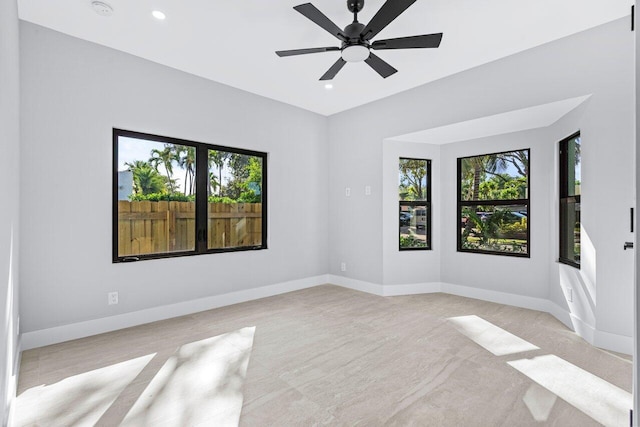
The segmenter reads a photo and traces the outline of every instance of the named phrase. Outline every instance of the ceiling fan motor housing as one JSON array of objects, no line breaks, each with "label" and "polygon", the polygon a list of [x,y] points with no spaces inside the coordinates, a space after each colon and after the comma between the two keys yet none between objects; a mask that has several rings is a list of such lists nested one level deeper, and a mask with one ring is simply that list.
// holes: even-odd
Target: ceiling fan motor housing
[{"label": "ceiling fan motor housing", "polygon": [[361,44],[362,41],[360,37],[362,31],[365,27],[365,25],[361,23],[357,22],[353,22],[345,27],[344,32],[348,39],[346,43],[351,44]]}]

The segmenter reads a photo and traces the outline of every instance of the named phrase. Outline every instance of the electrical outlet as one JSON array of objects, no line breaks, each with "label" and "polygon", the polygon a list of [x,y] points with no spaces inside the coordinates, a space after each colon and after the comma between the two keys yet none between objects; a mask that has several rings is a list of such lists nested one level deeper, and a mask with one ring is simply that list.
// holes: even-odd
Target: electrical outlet
[{"label": "electrical outlet", "polygon": [[344,272],[347,270],[347,266],[346,262],[341,262],[341,271]]},{"label": "electrical outlet", "polygon": [[370,196],[371,194],[371,186],[365,186],[365,194],[366,196]]},{"label": "electrical outlet", "polygon": [[573,300],[573,293],[572,288],[568,288],[567,291],[567,298],[568,302],[572,302]]},{"label": "electrical outlet", "polygon": [[109,292],[108,295],[108,305],[114,305],[118,304],[118,293],[117,291],[115,292]]},{"label": "electrical outlet", "polygon": [[345,190],[345,195],[346,197],[350,197],[351,193],[351,191],[350,187],[346,187]]}]

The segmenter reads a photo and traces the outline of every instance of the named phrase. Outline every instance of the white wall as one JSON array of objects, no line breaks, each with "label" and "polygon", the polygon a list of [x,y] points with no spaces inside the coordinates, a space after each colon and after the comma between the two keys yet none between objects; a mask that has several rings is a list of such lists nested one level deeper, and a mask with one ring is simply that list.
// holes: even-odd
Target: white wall
[{"label": "white wall", "polygon": [[[216,295],[325,274],[327,270],[328,236],[327,180],[327,118],[309,112],[161,66],[139,58],[23,22],[21,26],[22,114],[22,227],[21,254],[22,287],[21,310],[23,330],[27,332]],[[111,263],[112,127],[269,152],[268,250],[218,254],[116,264]],[[118,290],[120,299],[119,305],[107,306],[107,292]],[[69,188],[77,190],[69,196]]]},{"label": "white wall", "polygon": [[0,209],[0,338],[1,342],[0,347],[0,425],[7,425],[11,407],[15,392],[16,370],[19,351],[19,345],[17,325],[18,321],[18,270],[19,208],[19,101],[19,39],[17,5],[15,0],[0,1],[0,149],[3,161],[0,170],[0,181],[3,187],[2,196],[2,209]]},{"label": "white wall", "polygon": [[[592,94],[583,116],[564,126],[456,144],[442,149],[440,178],[442,183],[440,237],[434,236],[441,257],[442,281],[460,281],[454,284],[553,300],[562,310],[568,307],[559,288],[559,269],[553,269],[557,259],[556,218],[555,146],[559,140],[580,129],[585,143],[583,189],[583,205],[590,211],[584,225],[594,249],[589,266],[585,267],[585,274],[593,275],[595,292],[594,325],[606,339],[615,336],[631,337],[633,324],[632,293],[633,252],[621,250],[624,241],[629,240],[629,208],[634,204],[634,85],[633,34],[629,30],[629,19],[625,18],[343,113],[330,117],[330,257],[330,273],[351,279],[379,283],[400,284],[418,277],[420,272],[399,271],[396,260],[406,254],[390,254],[394,250],[383,246],[391,237],[380,238],[380,231],[397,224],[387,225],[390,210],[379,189],[389,185],[389,178],[379,165],[387,165],[385,139],[435,127],[570,98]],[[532,166],[536,174],[532,186],[532,259],[516,259],[474,254],[457,254],[450,223],[455,213],[451,190],[455,156],[495,151],[497,147],[520,148],[526,141],[532,148]],[[344,186],[359,189],[373,184],[373,196],[344,197]],[[410,254],[431,265],[433,253]],[[351,267],[344,273],[339,272],[341,259]],[[403,263],[421,269],[420,262]],[[472,274],[474,268],[482,270],[483,275]],[[586,313],[589,307],[571,308]]]}]

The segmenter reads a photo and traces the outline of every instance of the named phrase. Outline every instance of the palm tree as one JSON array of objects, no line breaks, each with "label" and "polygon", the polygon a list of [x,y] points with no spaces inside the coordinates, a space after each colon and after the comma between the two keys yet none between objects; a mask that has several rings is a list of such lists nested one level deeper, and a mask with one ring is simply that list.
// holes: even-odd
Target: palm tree
[{"label": "palm tree", "polygon": [[217,187],[218,189],[220,185],[218,179],[214,173],[210,171],[209,176],[209,195],[213,195]]},{"label": "palm tree", "polygon": [[486,171],[491,174],[496,175],[496,172],[505,172],[510,165],[518,172],[518,174],[523,177],[527,177],[529,172],[528,150],[518,150],[513,152],[502,153],[491,156],[491,157],[495,157],[495,167],[493,171]]},{"label": "palm tree", "polygon": [[486,155],[484,156],[479,156],[462,159],[462,175],[460,179],[470,181],[472,182],[469,189],[469,194],[467,194],[468,200],[479,200],[480,192],[480,185],[485,173],[487,169],[491,169],[489,164],[491,156]]},{"label": "palm tree", "polygon": [[470,220],[478,231],[480,235],[480,241],[482,245],[488,245],[491,239],[495,239],[497,236],[501,226],[507,216],[508,212],[507,210],[499,209],[495,209],[491,214],[481,217],[475,212],[469,210],[469,218]]},{"label": "palm tree", "polygon": [[230,153],[222,151],[213,150],[209,150],[208,155],[208,160],[210,169],[213,163],[215,164],[218,170],[218,187],[218,196],[221,196],[222,192],[222,172],[226,162],[227,162]]},{"label": "palm tree", "polygon": [[129,171],[131,171],[133,175],[133,185],[134,193],[143,195],[155,193],[161,193],[166,192],[165,178],[159,174],[157,170],[151,166],[148,162],[138,160],[132,163],[125,163]]},{"label": "palm tree", "polygon": [[154,166],[157,171],[159,166],[162,163],[165,169],[170,192],[172,193],[175,191],[174,182],[172,178],[173,168],[173,161],[177,159],[173,144],[165,144],[163,150],[155,149],[151,150],[151,158],[149,159],[149,163]]},{"label": "palm tree", "polygon": [[195,178],[195,174],[196,152],[195,147],[187,146],[176,146],[176,154],[178,165],[185,170],[185,182],[184,195],[187,196],[187,188],[190,195],[194,193]]}]

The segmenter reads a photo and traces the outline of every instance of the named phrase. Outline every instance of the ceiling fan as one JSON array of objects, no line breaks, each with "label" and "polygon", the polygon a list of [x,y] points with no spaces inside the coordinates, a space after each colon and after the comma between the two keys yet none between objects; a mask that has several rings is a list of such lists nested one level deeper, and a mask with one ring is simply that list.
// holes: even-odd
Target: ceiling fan
[{"label": "ceiling fan", "polygon": [[357,20],[357,15],[364,5],[364,0],[347,0],[347,9],[354,14],[354,21],[342,30],[314,6],[310,2],[293,7],[294,9],[330,33],[342,42],[340,47],[324,47],[277,51],[276,54],[281,57],[332,51],[341,51],[341,56],[319,80],[332,80],[346,63],[364,61],[385,79],[398,71],[370,50],[423,48],[439,48],[443,33],[439,33],[396,38],[372,41],[374,37],[417,0],[387,0],[366,26]]}]

